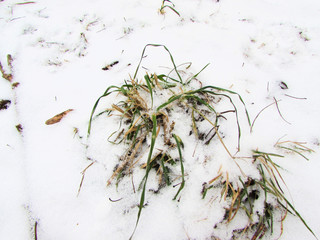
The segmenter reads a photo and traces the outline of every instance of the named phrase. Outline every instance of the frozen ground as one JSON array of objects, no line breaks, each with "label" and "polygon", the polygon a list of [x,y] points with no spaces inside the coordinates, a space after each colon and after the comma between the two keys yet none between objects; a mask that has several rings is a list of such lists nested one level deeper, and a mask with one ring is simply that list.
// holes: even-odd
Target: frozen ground
[{"label": "frozen ground", "polygon": [[[118,127],[116,123],[96,120],[90,140],[86,139],[89,116],[94,103],[108,86],[120,84],[134,74],[144,46],[149,43],[165,44],[173,55],[177,64],[192,62],[189,72],[196,73],[209,62],[209,67],[199,75],[199,80],[208,85],[214,85],[238,92],[246,103],[252,119],[265,107],[277,99],[283,119],[274,105],[268,108],[257,118],[252,134],[248,129],[243,129],[242,148],[245,154],[253,149],[274,152],[273,146],[279,139],[304,142],[316,152],[308,155],[309,161],[299,156],[289,154],[278,162],[284,169],[282,174],[288,186],[294,205],[317,236],[320,236],[320,195],[318,191],[320,177],[319,142],[320,97],[319,93],[320,61],[320,2],[316,0],[262,0],[258,1],[242,0],[174,0],[176,10],[180,13],[180,17],[167,7],[163,16],[159,11],[162,1],[158,0],[79,1],[65,0],[24,2],[11,0],[1,0],[0,5],[0,60],[6,73],[13,73],[12,83],[4,78],[0,79],[0,100],[11,100],[6,109],[0,111],[1,147],[0,172],[0,239],[35,239],[35,224],[38,239],[44,240],[57,239],[128,239],[133,231],[138,209],[133,206],[139,202],[139,194],[134,194],[130,185],[120,184],[117,192],[114,185],[106,187],[106,183],[122,150],[120,146],[111,148],[106,139],[107,133]],[[205,239],[211,235],[218,208],[208,206],[208,201],[201,200],[199,194],[203,179],[199,176],[199,182],[187,181],[180,203],[170,200],[176,190],[169,190],[161,195],[146,194],[148,205],[143,211],[134,239]],[[172,66],[166,53],[157,49],[149,49],[139,77],[143,76],[145,70],[168,73]],[[315,239],[297,217],[289,215],[284,223],[282,240]],[[68,109],[73,109],[61,122],[51,125],[45,125],[46,120]],[[80,194],[78,190],[83,171],[92,161],[96,162],[86,171]],[[212,179],[218,173],[214,168],[209,174],[205,181]],[[7,54],[12,55],[12,70],[7,64]],[[101,69],[116,61],[120,62],[106,71]],[[113,200],[123,198],[117,202],[111,202],[109,198]],[[191,167],[185,171],[192,173]]]}]

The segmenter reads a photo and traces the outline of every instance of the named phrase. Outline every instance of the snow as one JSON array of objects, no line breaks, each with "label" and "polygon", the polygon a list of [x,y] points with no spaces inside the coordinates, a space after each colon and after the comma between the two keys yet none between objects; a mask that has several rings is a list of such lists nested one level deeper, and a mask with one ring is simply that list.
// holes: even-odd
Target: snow
[{"label": "snow", "polygon": [[[113,145],[107,142],[107,136],[118,129],[118,120],[101,116],[94,119],[91,137],[87,139],[87,131],[90,114],[95,101],[111,85],[119,85],[135,73],[143,49],[148,43],[163,44],[169,49],[177,65],[188,62],[193,62],[185,75],[199,72],[206,64],[211,63],[197,78],[205,85],[213,85],[240,93],[245,102],[252,120],[263,108],[277,100],[281,117],[275,104],[265,109],[256,120],[251,134],[241,107],[239,116],[242,127],[241,151],[240,156],[246,156],[256,149],[266,152],[275,152],[274,144],[279,140],[304,142],[316,152],[308,155],[309,161],[292,154],[276,162],[283,167],[281,173],[285,180],[295,207],[319,238],[320,195],[317,190],[319,179],[319,139],[320,99],[319,90],[320,62],[320,2],[315,0],[252,1],[248,0],[172,0],[181,17],[166,7],[164,16],[159,13],[162,1],[121,0],[115,1],[77,1],[67,0],[25,2],[13,0],[2,0],[0,4],[0,60],[6,73],[10,73],[10,68],[7,64],[7,53],[13,56],[13,82],[21,83],[15,88],[4,78],[0,79],[0,100],[12,100],[9,109],[0,110],[1,135],[0,186],[1,195],[0,202],[0,239],[35,239],[34,233],[37,222],[37,239],[129,239],[134,229],[141,194],[133,192],[131,178],[124,178],[116,188],[114,184],[105,186],[125,148],[121,145]],[[208,239],[214,230],[224,240],[230,239],[230,233],[220,224],[217,230],[212,227],[223,218],[225,202],[208,198],[201,200],[202,184],[215,177],[221,164],[215,164],[214,160],[224,161],[223,170],[228,170],[231,176],[236,176],[239,170],[222,147],[213,150],[199,144],[184,131],[184,125],[190,125],[187,119],[179,117],[176,131],[185,144],[183,156],[189,156],[185,162],[186,186],[181,193],[181,202],[171,201],[178,188],[168,187],[156,195],[147,190],[145,207],[133,239]],[[167,73],[172,69],[170,58],[163,48],[148,48],[137,77],[141,79],[146,72]],[[315,239],[297,217],[288,215],[283,227],[282,239]],[[44,121],[68,109],[75,109],[58,123],[47,126]],[[100,102],[97,112],[104,110],[117,98],[113,96]],[[155,172],[150,172],[147,189],[157,187]],[[235,134],[236,125],[226,122],[226,138]],[[135,170],[133,182],[138,186],[144,170]],[[257,174],[245,161],[238,161],[248,174]],[[234,139],[226,142],[234,155],[237,151]],[[240,214],[231,224],[245,225]],[[102,68],[116,61],[120,62],[105,72]],[[204,164],[205,153],[212,153],[211,160]],[[224,100],[221,109],[232,108]],[[15,127],[20,124],[23,128],[21,134]],[[281,81],[287,85],[288,89],[280,88]],[[83,182],[79,194],[79,185],[84,174]],[[148,153],[146,149],[144,161]]]}]

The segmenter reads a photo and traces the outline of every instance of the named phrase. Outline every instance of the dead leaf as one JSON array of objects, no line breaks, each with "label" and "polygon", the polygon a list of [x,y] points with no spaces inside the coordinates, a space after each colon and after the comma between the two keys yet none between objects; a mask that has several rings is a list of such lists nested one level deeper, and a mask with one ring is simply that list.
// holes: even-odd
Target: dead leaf
[{"label": "dead leaf", "polygon": [[8,109],[9,105],[10,107],[11,101],[9,100],[0,100],[0,110],[3,110]]},{"label": "dead leaf", "polygon": [[281,81],[279,85],[281,89],[286,90],[284,89],[288,89],[288,87],[286,83],[282,81]]},{"label": "dead leaf", "polygon": [[65,117],[69,112],[73,111],[73,109],[69,109],[61,113],[56,115],[53,117],[49,119],[45,122],[46,125],[50,125],[55,124],[61,121],[63,117]]},{"label": "dead leaf", "polygon": [[22,124],[18,124],[17,126],[16,124],[16,128],[19,133],[22,134],[23,130],[23,128]]}]

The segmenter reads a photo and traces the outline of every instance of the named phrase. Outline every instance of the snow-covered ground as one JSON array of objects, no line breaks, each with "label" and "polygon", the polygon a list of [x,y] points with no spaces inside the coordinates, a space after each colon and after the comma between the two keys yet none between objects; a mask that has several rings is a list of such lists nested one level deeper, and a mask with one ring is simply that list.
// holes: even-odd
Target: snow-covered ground
[{"label": "snow-covered ground", "polygon": [[[316,152],[307,155],[309,162],[298,155],[283,152],[287,156],[277,162],[283,167],[281,173],[290,191],[288,197],[316,235],[320,237],[320,195],[318,190],[320,178],[320,148],[320,96],[319,92],[320,62],[320,2],[316,0],[254,0],[172,0],[179,15],[167,7],[164,14],[159,14],[162,0],[122,0],[112,1],[94,0],[90,1],[56,0],[29,1],[1,0],[0,5],[0,60],[4,72],[13,76],[11,83],[4,77],[0,79],[0,100],[8,100],[7,109],[0,110],[0,192],[0,239],[35,239],[35,226],[37,238],[42,240],[59,239],[129,239],[135,226],[140,194],[132,191],[131,183],[119,183],[118,189],[113,185],[105,187],[124,148],[107,143],[108,133],[118,129],[117,123],[106,118],[94,120],[92,135],[87,140],[87,131],[90,113],[95,102],[108,86],[120,84],[134,74],[145,45],[151,43],[165,45],[171,52],[177,64],[192,62],[188,72],[197,74],[207,63],[211,63],[197,78],[205,85],[213,85],[239,92],[244,100],[252,120],[265,107],[278,100],[278,109],[275,103],[263,111],[256,120],[251,134],[248,127],[243,128],[241,146],[245,154],[255,149],[267,152],[275,152],[274,145],[278,140],[303,142]],[[220,209],[209,205],[209,198],[202,201],[200,192],[203,181],[208,181],[217,175],[217,169],[207,169],[207,175],[202,176],[192,175],[192,165],[186,163],[185,171],[190,174],[180,202],[170,200],[177,190],[169,188],[158,195],[148,192],[146,196],[147,207],[143,209],[134,239],[197,239],[210,239]],[[173,67],[165,50],[149,48],[139,73],[141,79],[145,71],[167,74]],[[289,214],[284,223],[282,240],[315,239],[298,218]],[[46,120],[68,109],[73,109],[58,123],[51,125],[45,124]],[[85,172],[80,193],[78,191],[84,168],[94,162]],[[7,54],[12,55],[12,70],[7,63]],[[112,102],[112,97],[100,105],[101,109]],[[199,151],[193,165],[205,155]],[[101,69],[117,61],[108,71]],[[150,180],[150,187],[155,179],[154,175]],[[233,155],[237,149],[230,147]]]}]

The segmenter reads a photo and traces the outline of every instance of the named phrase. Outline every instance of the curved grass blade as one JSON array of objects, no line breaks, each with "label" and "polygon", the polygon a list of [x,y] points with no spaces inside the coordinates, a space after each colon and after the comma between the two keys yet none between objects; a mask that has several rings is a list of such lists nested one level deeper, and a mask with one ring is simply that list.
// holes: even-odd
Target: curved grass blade
[{"label": "curved grass blade", "polygon": [[230,103],[233,105],[236,116],[238,131],[238,151],[240,151],[240,146],[241,130],[238,117],[238,112],[236,107],[232,99],[229,95],[221,93],[217,93],[209,90],[205,90],[208,88],[212,88],[221,91],[225,91],[225,92],[237,95],[242,103],[245,109],[246,116],[250,127],[251,125],[250,118],[245,104],[240,95],[237,93],[226,89],[220,88],[213,86],[207,86],[202,88],[201,88],[194,91],[195,92],[199,92],[208,93],[214,95],[223,96],[229,99]]},{"label": "curved grass blade", "polygon": [[182,79],[178,71],[172,55],[171,53],[165,45],[157,44],[147,44],[144,48],[138,65],[135,72],[133,79],[135,79],[137,75],[139,69],[142,61],[144,57],[145,52],[147,47],[151,46],[154,47],[163,47],[168,53],[170,57],[172,63],[174,67],[174,69],[179,78],[179,81],[182,85],[183,83]]},{"label": "curved grass blade", "polygon": [[150,93],[151,101],[151,109],[153,106],[153,93],[152,84],[151,86],[152,82],[148,74],[147,73],[144,77],[147,84],[148,89]]},{"label": "curved grass blade", "polygon": [[247,118],[249,126],[251,126],[251,122],[249,114],[247,110],[246,105],[240,94],[238,94],[238,93],[227,89],[221,88],[214,86],[206,86],[197,90],[198,91],[202,91],[208,89],[206,88],[211,88],[216,90],[225,92],[235,95],[237,95],[239,99],[243,105],[245,109],[245,111]]},{"label": "curved grass blade", "polygon": [[[177,84],[175,83],[168,82],[168,81],[164,79],[164,78],[168,79],[169,77],[167,75],[163,74],[159,75],[157,75],[158,80],[162,81],[158,84],[160,84],[162,88],[166,89],[176,87]],[[174,79],[171,79],[172,81],[177,82],[179,83],[180,82]]]},{"label": "curved grass blade", "polygon": [[180,16],[179,12],[172,7],[170,6],[166,5],[164,6],[159,10],[161,11],[165,8],[167,7],[171,9],[173,11],[180,17]]},{"label": "curved grass blade", "polygon": [[[120,91],[120,88],[117,86],[111,86],[107,88],[103,95],[100,96],[95,103],[92,110],[89,121],[87,135],[88,133],[88,137],[90,135],[92,122],[93,118],[93,116],[97,107],[99,103],[102,98],[107,96],[114,92]],[[117,89],[113,91],[109,91],[112,89]]]},{"label": "curved grass blade", "polygon": [[[288,204],[292,211],[296,214],[305,226],[314,237],[318,240],[317,236],[315,234],[312,230],[307,224],[306,222],[299,213],[293,206],[283,195],[284,194],[281,194],[281,198]],[[273,192],[269,187],[265,186],[263,187],[267,188],[264,190],[267,191],[273,194],[277,197],[278,197],[277,195],[273,193]],[[284,208],[290,212],[289,209],[287,209],[286,207]],[[260,182],[257,183],[261,184]],[[283,204],[282,205],[283,207]]]},{"label": "curved grass blade", "polygon": [[265,107],[261,110],[259,112],[254,119],[250,128],[250,132],[252,132],[254,124],[255,124],[255,122],[261,113],[269,107],[273,105],[274,104],[276,103],[274,102],[270,104]]}]

